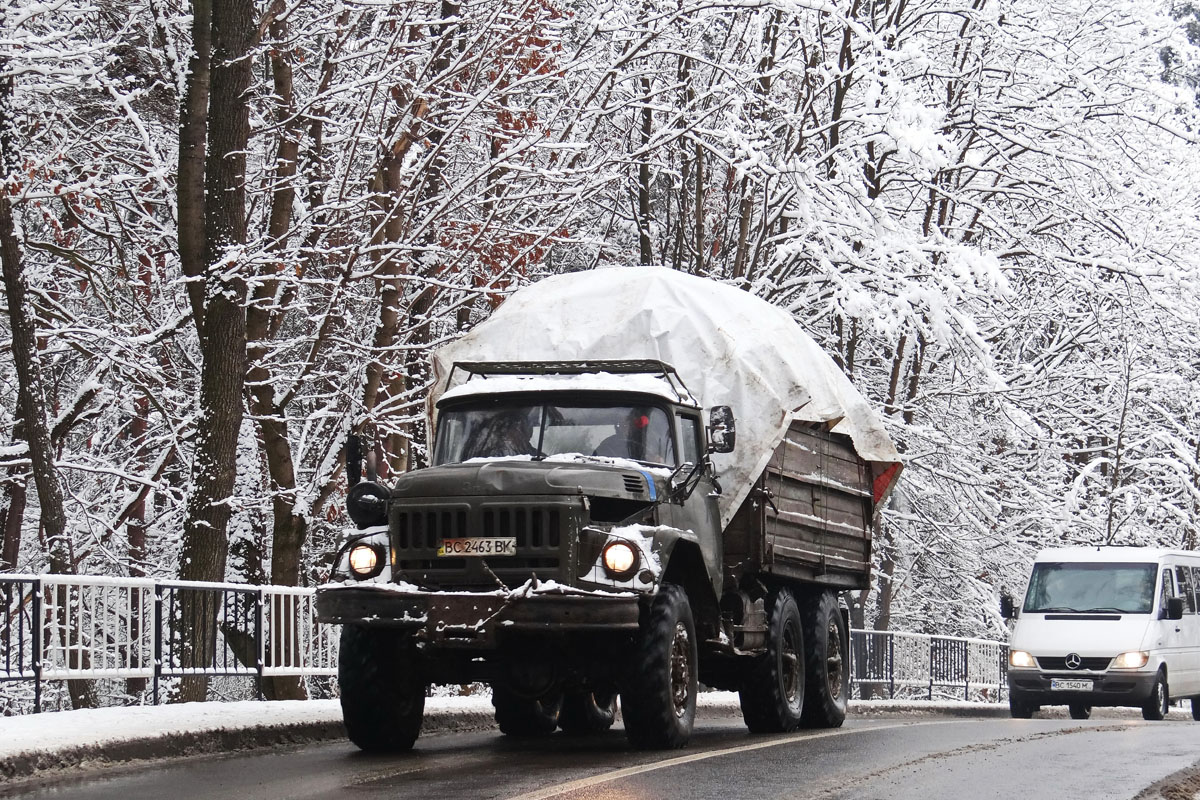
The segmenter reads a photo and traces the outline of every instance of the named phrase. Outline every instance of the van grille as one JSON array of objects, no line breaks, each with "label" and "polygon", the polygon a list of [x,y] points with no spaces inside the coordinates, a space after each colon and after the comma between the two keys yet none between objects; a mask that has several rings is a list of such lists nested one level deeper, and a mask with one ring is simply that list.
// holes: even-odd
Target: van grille
[{"label": "van grille", "polygon": [[639,475],[633,475],[627,474],[623,475],[624,487],[627,492],[637,494],[644,492],[645,488],[644,479]]},{"label": "van grille", "polygon": [[[1077,670],[1103,671],[1107,669],[1112,660],[1112,657],[1083,657]],[[1038,657],[1037,660],[1040,667],[1044,670],[1068,670],[1065,657]]]}]

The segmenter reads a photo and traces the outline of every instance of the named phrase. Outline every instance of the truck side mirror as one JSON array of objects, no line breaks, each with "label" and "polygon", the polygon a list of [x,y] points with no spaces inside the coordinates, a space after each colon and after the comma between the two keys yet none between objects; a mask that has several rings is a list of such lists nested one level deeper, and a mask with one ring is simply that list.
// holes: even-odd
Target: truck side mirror
[{"label": "truck side mirror", "polygon": [[1183,597],[1172,597],[1167,599],[1166,606],[1166,615],[1169,620],[1179,620],[1183,618],[1184,605]]},{"label": "truck side mirror", "polygon": [[1003,619],[1016,619],[1017,613],[1013,596],[1007,592],[1003,592],[1000,597],[1000,613]]},{"label": "truck side mirror", "polygon": [[723,405],[712,407],[709,411],[708,435],[710,444],[708,449],[710,453],[728,453],[733,451],[736,441],[736,429],[734,417],[732,410],[729,406]]}]

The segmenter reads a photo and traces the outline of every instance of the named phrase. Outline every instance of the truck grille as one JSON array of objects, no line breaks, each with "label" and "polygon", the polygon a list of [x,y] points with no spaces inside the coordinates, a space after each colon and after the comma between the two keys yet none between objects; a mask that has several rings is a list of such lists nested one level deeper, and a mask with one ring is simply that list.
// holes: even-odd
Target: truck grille
[{"label": "truck grille", "polygon": [[[508,587],[519,586],[534,576],[541,580],[564,580],[571,542],[578,530],[578,512],[571,505],[491,505],[426,508],[394,505],[391,514],[391,538],[397,579],[436,589],[495,588],[497,577]],[[487,557],[438,557],[437,550],[444,538],[511,538],[515,540],[516,555]]]},{"label": "truck grille", "polygon": [[[1083,657],[1077,670],[1105,671],[1113,659],[1110,657]],[[1068,670],[1065,657],[1038,657],[1037,661],[1042,670]]]}]

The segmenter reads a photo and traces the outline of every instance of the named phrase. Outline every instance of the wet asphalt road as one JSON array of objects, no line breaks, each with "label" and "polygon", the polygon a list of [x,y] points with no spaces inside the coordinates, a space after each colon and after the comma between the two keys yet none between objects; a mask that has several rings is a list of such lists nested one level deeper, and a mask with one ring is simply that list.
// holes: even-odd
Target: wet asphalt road
[{"label": "wet asphalt road", "polygon": [[418,798],[422,800],[543,800],[735,800],[823,798],[917,800],[944,798],[1131,798],[1147,786],[1200,761],[1200,725],[1176,711],[1166,722],[1148,722],[1130,718],[1009,720],[932,717],[854,718],[841,729],[774,736],[750,736],[736,719],[701,721],[688,749],[653,753],[629,751],[622,731],[575,739],[559,734],[543,740],[511,740],[495,732],[423,736],[412,753],[388,757],[366,756],[344,742],[146,764],[79,777],[3,797],[105,800],[227,800],[307,800],[311,798]]}]

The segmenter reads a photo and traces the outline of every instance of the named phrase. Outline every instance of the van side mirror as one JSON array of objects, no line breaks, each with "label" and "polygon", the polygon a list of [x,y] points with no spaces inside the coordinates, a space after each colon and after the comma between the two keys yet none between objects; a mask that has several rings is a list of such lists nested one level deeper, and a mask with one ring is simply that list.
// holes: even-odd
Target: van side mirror
[{"label": "van side mirror", "polygon": [[734,450],[736,439],[736,430],[734,416],[732,410],[728,405],[712,407],[709,411],[708,435],[710,444],[708,449],[710,453],[728,453]]},{"label": "van side mirror", "polygon": [[1003,619],[1016,619],[1017,613],[1013,596],[1007,592],[1003,592],[1000,597],[1000,613]]},{"label": "van side mirror", "polygon": [[1179,620],[1183,618],[1184,604],[1182,597],[1172,597],[1167,599],[1166,606],[1166,615],[1169,620]]}]

